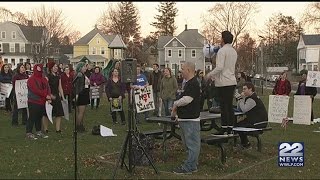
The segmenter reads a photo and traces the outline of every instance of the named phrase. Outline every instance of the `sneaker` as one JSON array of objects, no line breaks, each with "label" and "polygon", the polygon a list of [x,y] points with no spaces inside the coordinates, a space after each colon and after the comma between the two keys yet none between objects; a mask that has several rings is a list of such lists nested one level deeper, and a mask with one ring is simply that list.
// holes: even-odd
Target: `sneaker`
[{"label": "sneaker", "polygon": [[56,134],[57,133],[61,134],[62,131],[60,130],[56,130]]},{"label": "sneaker", "polygon": [[26,136],[27,139],[33,140],[37,140],[38,138],[35,137],[34,134],[30,133],[27,133]]},{"label": "sneaker", "polygon": [[49,137],[40,131],[39,130],[36,134],[38,137],[46,139],[47,138]]},{"label": "sneaker", "polygon": [[183,174],[185,175],[190,174],[188,175],[192,174],[192,171],[188,171],[181,167],[176,168],[174,171],[173,169],[173,173],[178,174]]}]

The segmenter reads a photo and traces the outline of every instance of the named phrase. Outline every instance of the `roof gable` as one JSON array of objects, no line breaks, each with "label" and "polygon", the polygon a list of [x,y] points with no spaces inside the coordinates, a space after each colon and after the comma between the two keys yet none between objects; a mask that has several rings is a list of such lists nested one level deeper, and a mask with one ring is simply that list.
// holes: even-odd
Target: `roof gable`
[{"label": "roof gable", "polygon": [[27,26],[12,22],[13,23],[17,25],[21,30],[26,39],[30,42],[41,42],[42,38],[43,38],[42,35],[43,35],[46,28],[43,26]]},{"label": "roof gable", "polygon": [[113,39],[111,43],[109,44],[109,48],[127,48],[127,47],[120,36],[118,35],[116,35]]},{"label": "roof gable", "polygon": [[[170,41],[167,41],[169,42],[165,44],[164,47],[182,47],[180,46],[186,47],[177,37],[173,37]],[[172,43],[175,38],[179,43],[179,45],[175,46],[172,45]]]},{"label": "roof gable", "polygon": [[160,36],[158,39],[157,47],[159,48],[163,48],[173,37],[174,36]]},{"label": "roof gable", "polygon": [[204,39],[205,39],[199,32],[198,34],[198,29],[187,29],[180,33],[177,37],[186,47],[201,47],[201,49],[204,45]]}]

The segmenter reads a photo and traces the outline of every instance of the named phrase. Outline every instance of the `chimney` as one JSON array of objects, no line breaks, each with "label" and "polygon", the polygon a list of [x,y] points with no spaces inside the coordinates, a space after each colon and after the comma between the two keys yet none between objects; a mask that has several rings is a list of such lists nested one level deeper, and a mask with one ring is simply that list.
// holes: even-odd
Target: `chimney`
[{"label": "chimney", "polygon": [[185,31],[189,30],[187,28],[187,24],[185,24]]},{"label": "chimney", "polygon": [[28,20],[28,26],[32,27],[33,25],[33,21],[32,20]]}]

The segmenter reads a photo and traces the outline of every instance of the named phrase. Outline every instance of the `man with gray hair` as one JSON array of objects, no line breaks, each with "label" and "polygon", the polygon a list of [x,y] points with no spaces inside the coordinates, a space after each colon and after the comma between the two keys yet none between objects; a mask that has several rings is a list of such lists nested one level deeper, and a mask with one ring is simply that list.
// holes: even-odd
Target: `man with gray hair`
[{"label": "man with gray hair", "polygon": [[173,172],[177,174],[192,174],[192,172],[196,172],[197,170],[198,159],[200,152],[201,141],[200,136],[200,87],[196,77],[195,76],[195,63],[187,62],[182,65],[182,75],[186,82],[183,89],[181,94],[181,98],[175,101],[173,105],[171,116],[174,118],[178,115],[177,119],[182,132],[182,140],[187,150],[187,160],[180,167],[176,168]]}]

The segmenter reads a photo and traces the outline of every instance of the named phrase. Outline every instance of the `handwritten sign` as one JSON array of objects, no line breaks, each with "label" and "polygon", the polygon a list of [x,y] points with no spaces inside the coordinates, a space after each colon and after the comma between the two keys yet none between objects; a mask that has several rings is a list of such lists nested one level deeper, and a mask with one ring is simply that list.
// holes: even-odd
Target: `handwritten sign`
[{"label": "handwritten sign", "polygon": [[9,98],[10,95],[13,87],[12,84],[8,83],[0,83],[0,93],[5,94],[6,98]]},{"label": "handwritten sign", "polygon": [[269,95],[269,103],[268,116],[268,120],[269,122],[282,123],[283,118],[286,118],[288,113],[289,97],[290,96],[273,95]]},{"label": "handwritten sign", "polygon": [[310,96],[306,95],[295,95],[294,98],[294,104],[293,119],[293,123],[296,124],[301,124],[310,125],[311,121],[311,109],[312,101]]},{"label": "handwritten sign", "polygon": [[148,85],[150,86],[144,87],[146,88],[142,87],[139,89],[135,89],[134,92],[135,98],[135,102],[137,113],[144,112],[148,111],[153,110],[155,109],[154,102],[153,94],[152,85]]},{"label": "handwritten sign", "polygon": [[306,83],[307,88],[308,87],[320,87],[320,71],[308,71]]},{"label": "handwritten sign", "polygon": [[118,111],[122,111],[122,101],[118,98],[114,98],[110,101],[111,111],[111,112]]},{"label": "handwritten sign", "polygon": [[45,106],[47,116],[50,122],[53,124],[53,120],[52,115],[53,106],[49,103],[48,102],[47,100]]},{"label": "handwritten sign", "polygon": [[67,120],[69,120],[69,112],[68,101],[67,100],[63,100],[61,101],[62,105],[64,114],[64,118]]},{"label": "handwritten sign", "polygon": [[0,107],[5,107],[5,101],[6,97],[5,94],[0,93]]},{"label": "handwritten sign", "polygon": [[96,99],[100,98],[100,86],[92,86],[91,85],[90,90],[91,99]]},{"label": "handwritten sign", "polygon": [[24,80],[16,80],[15,83],[15,92],[16,96],[17,104],[18,109],[25,108],[29,107],[28,106],[28,94],[27,79],[22,79]]}]

